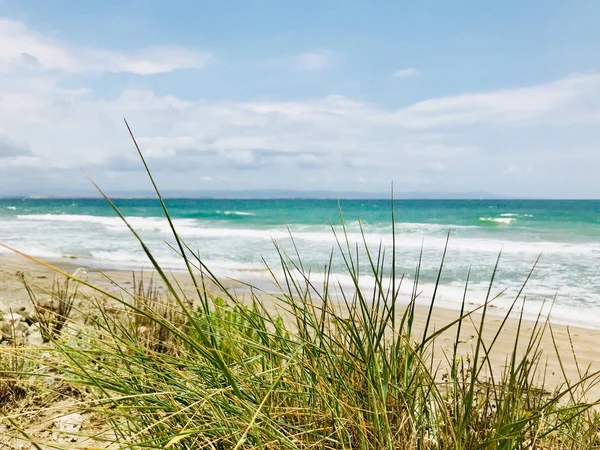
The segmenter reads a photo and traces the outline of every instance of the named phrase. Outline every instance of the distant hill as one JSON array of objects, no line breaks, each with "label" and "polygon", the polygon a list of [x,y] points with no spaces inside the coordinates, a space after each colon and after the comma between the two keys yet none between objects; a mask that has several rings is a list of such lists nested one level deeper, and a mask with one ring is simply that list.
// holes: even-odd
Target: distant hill
[{"label": "distant hill", "polygon": [[[336,191],[324,191],[319,190],[311,191],[283,190],[261,190],[231,191],[223,190],[221,191],[179,192],[175,191],[168,191],[163,194],[165,197],[194,198],[247,199],[283,199],[287,198],[306,199],[389,199],[391,194],[387,192]],[[497,199],[503,197],[494,194],[473,192],[457,193],[423,192],[394,192],[394,198],[399,199]]]}]

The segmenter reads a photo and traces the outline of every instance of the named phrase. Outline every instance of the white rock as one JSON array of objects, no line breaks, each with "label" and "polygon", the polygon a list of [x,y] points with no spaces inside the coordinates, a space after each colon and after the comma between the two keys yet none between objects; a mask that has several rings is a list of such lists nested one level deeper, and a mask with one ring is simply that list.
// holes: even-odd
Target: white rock
[{"label": "white rock", "polygon": [[76,442],[78,437],[76,435],[80,430],[85,417],[78,413],[73,413],[59,418],[54,421],[54,427],[55,431],[53,437],[54,441],[61,443]]},{"label": "white rock", "polygon": [[41,332],[38,330],[33,330],[29,335],[28,340],[30,345],[33,346],[38,347],[43,345],[44,343]]}]

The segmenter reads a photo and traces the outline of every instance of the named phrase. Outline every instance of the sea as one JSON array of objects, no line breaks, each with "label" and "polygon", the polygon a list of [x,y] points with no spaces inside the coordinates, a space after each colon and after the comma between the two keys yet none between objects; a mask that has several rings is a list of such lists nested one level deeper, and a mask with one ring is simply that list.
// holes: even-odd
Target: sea
[{"label": "sea", "polygon": [[[265,290],[276,290],[272,277],[282,277],[281,262],[277,247],[295,261],[297,252],[314,285],[322,285],[326,266],[331,265],[330,285],[338,289],[354,289],[335,238],[342,240],[342,248],[360,256],[360,285],[366,288],[372,287],[375,279],[369,270],[365,245],[375,259],[380,248],[385,251],[386,277],[391,274],[392,248],[395,242],[397,275],[404,277],[400,290],[400,301],[410,302],[417,267],[420,263],[417,303],[429,304],[446,250],[436,295],[436,306],[458,310],[461,306],[467,277],[470,272],[466,296],[467,307],[475,307],[492,298],[490,311],[502,315],[510,306],[535,266],[521,294],[525,318],[550,315],[551,321],[591,328],[600,328],[600,201],[532,200],[396,200],[364,200],[278,199],[259,200],[227,199],[167,199],[166,204],[179,235],[215,275],[255,284]],[[103,199],[23,199],[0,199],[0,241],[25,253],[51,261],[66,260],[85,266],[133,270],[150,267],[148,259],[128,228]],[[184,270],[182,260],[172,248],[174,240],[159,202],[154,199],[115,199],[115,204],[134,229],[138,231],[161,265],[171,270]],[[395,240],[392,234],[392,208],[394,213]],[[497,271],[490,290],[490,283],[497,262]],[[0,247],[0,254],[10,254],[9,250]]]}]

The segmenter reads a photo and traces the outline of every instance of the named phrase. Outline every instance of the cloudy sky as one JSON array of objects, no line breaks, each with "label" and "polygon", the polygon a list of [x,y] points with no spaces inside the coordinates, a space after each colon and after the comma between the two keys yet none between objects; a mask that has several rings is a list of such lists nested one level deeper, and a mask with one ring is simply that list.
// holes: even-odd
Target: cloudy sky
[{"label": "cloudy sky", "polygon": [[383,1],[379,2],[331,0],[291,2],[276,0],[143,1],[95,2],[40,0],[0,0],[0,194],[86,192],[90,186],[80,167],[105,188],[125,191],[149,188],[122,119],[127,118],[161,186],[166,190],[281,189],[386,192],[393,180],[398,191],[459,192],[483,191],[512,196],[600,198],[600,2],[592,0],[490,1]]}]

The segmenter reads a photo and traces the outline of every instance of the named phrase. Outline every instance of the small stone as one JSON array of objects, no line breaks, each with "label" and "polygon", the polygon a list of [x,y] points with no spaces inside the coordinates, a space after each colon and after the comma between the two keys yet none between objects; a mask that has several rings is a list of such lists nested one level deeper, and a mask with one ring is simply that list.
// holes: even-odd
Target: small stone
[{"label": "small stone", "polygon": [[11,309],[11,310],[4,312],[3,316],[4,314],[3,320],[7,322],[15,322],[20,320],[20,315],[18,315],[15,311]]},{"label": "small stone", "polygon": [[84,418],[80,413],[73,413],[59,418],[54,421],[54,427],[55,431],[53,437],[54,441],[61,443],[77,442],[78,436],[75,435],[80,431]]},{"label": "small stone", "polygon": [[39,330],[35,330],[29,334],[29,338],[28,338],[30,346],[34,346],[38,347],[43,345],[44,341],[41,333]]},{"label": "small stone", "polygon": [[15,331],[21,333],[25,335],[28,335],[30,331],[28,325],[24,322],[20,321],[16,323],[14,327]]}]

